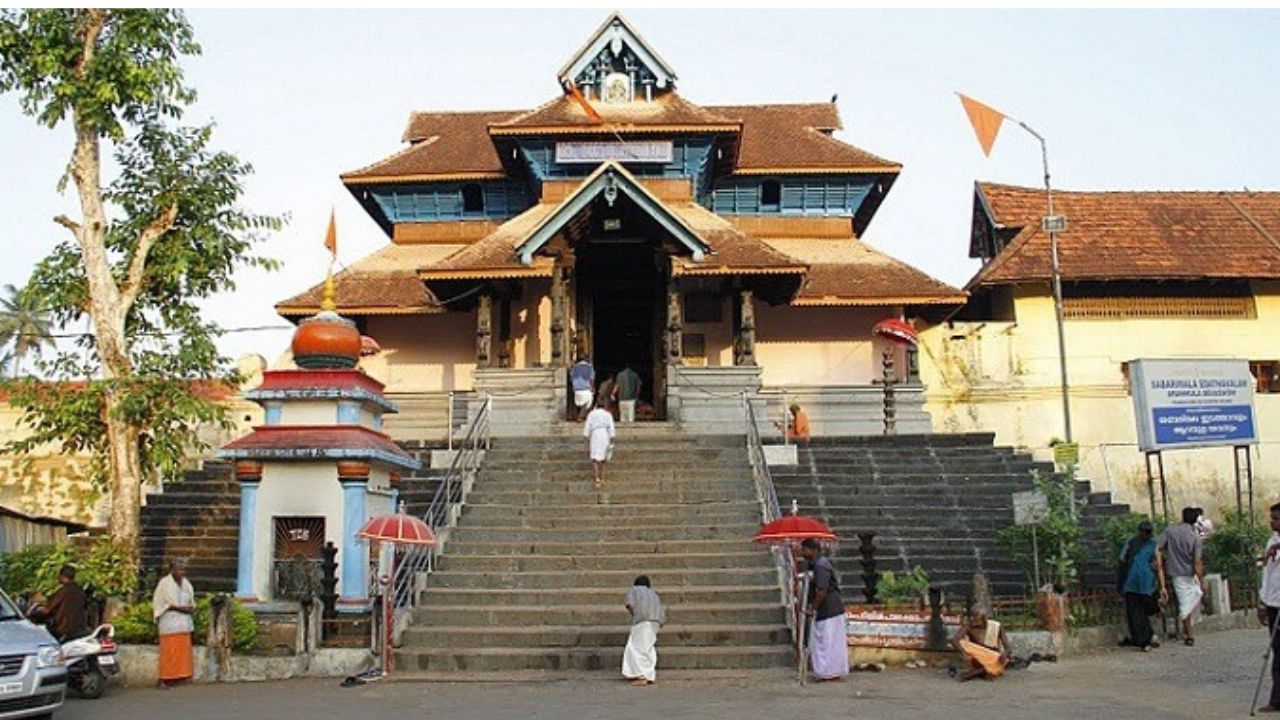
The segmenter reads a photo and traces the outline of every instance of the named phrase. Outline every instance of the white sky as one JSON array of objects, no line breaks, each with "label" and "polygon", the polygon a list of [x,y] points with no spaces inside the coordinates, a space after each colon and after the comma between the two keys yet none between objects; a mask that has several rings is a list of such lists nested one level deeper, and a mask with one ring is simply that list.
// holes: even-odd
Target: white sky
[{"label": "white sky", "polygon": [[[1041,181],[1038,148],[1022,130],[1006,123],[990,159],[983,158],[953,91],[960,90],[1025,121],[1047,136],[1055,186],[1070,189],[1280,189],[1280,99],[1274,73],[1280,66],[1280,12],[1274,11],[634,11],[625,14],[677,71],[679,92],[697,104],[819,102],[838,92],[845,140],[906,166],[865,236],[866,241],[952,284],[962,285],[977,267],[966,255],[972,183],[977,179],[1036,185]],[[410,110],[524,109],[558,94],[554,73],[608,13],[590,9],[567,11],[190,11],[204,55],[187,63],[189,81],[201,94],[188,122],[216,121],[215,144],[255,164],[245,205],[257,211],[290,214],[290,225],[262,247],[285,264],[277,274],[242,274],[237,290],[208,304],[211,315],[226,327],[283,325],[271,305],[322,280],[327,256],[321,245],[330,207],[338,210],[340,258],[347,265],[388,241],[338,182],[338,174],[393,153]],[[66,232],[49,220],[59,212],[76,212],[73,193],[59,196],[54,188],[70,150],[70,130],[48,131],[22,116],[12,96],[0,98],[0,248],[0,283],[23,284],[35,262]],[[229,356],[256,351],[273,360],[288,342],[288,330],[229,334],[222,345]]]}]

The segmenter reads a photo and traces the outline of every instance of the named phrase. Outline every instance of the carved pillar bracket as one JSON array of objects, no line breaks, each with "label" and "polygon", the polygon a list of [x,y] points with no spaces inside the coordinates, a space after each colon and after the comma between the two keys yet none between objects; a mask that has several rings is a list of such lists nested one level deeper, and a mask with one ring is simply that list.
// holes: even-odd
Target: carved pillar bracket
[{"label": "carved pillar bracket", "polygon": [[743,366],[753,366],[757,364],[755,356],[755,327],[753,294],[752,290],[741,290],[739,297],[739,310],[737,314],[739,319],[736,360],[736,364]]},{"label": "carved pillar bracket", "polygon": [[476,361],[477,367],[489,367],[492,362],[492,296],[486,293],[480,296],[477,308],[476,353]]},{"label": "carved pillar bracket", "polygon": [[668,284],[667,301],[667,363],[674,365],[682,365],[682,337],[683,325],[681,307],[681,295],[674,282]]},{"label": "carved pillar bracket", "polygon": [[553,367],[563,367],[567,365],[565,347],[567,324],[567,313],[565,268],[558,260],[553,269],[551,288],[551,363]]}]

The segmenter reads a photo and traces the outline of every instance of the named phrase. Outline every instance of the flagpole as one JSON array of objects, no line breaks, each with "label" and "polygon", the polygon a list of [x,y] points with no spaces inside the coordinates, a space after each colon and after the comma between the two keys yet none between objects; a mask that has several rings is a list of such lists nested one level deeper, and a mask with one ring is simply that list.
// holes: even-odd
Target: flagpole
[{"label": "flagpole", "polygon": [[[1066,352],[1065,348],[1064,313],[1056,223],[1045,222],[1041,225],[1046,230],[1050,240],[1051,256],[1052,290],[1055,309],[1060,371],[1060,382],[1062,398],[1065,438],[1066,443],[1073,443],[1073,432],[1070,407]],[[1016,119],[1017,124],[1039,141],[1041,150],[1047,207],[1046,220],[1054,217],[1054,206],[1050,172],[1047,154],[1047,143],[1043,136],[1024,122]]]}]

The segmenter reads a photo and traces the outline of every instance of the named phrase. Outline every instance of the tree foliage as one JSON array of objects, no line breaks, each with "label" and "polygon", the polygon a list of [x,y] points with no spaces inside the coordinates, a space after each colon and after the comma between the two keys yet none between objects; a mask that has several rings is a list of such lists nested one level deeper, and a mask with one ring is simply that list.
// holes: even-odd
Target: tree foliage
[{"label": "tree foliage", "polygon": [[[70,232],[35,269],[25,291],[39,297],[61,327],[77,327],[86,318],[93,331],[40,366],[43,379],[27,378],[9,387],[11,401],[24,409],[23,422],[33,433],[4,449],[22,453],[49,442],[64,451],[92,455],[94,477],[111,491],[111,533],[128,540],[136,538],[141,481],[175,472],[186,454],[201,447],[195,431],[200,424],[226,424],[225,410],[214,401],[235,378],[215,344],[222,330],[202,317],[201,302],[234,286],[234,272],[245,267],[273,268],[275,263],[252,252],[265,233],[281,227],[281,218],[249,212],[239,205],[251,166],[212,145],[212,126],[189,127],[178,124],[196,92],[184,84],[180,59],[200,52],[185,16],[177,10],[0,10],[0,92],[15,92],[24,112],[50,128],[68,120],[75,129],[75,143],[66,177],[76,186],[82,217],[54,219]],[[108,182],[102,178],[104,142],[113,155],[117,170]]]}]

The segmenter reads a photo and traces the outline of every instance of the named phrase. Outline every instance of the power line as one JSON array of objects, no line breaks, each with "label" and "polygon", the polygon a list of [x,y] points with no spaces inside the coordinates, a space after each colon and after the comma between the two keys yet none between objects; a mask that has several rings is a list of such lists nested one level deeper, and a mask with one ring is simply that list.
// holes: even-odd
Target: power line
[{"label": "power line", "polygon": [[[75,339],[96,336],[91,332],[73,332],[69,333],[16,333],[11,337],[20,338],[65,339]],[[261,325],[219,329],[218,334],[290,330],[295,330],[295,325]],[[136,333],[137,337],[169,337],[183,335],[183,331],[168,331],[166,332],[158,332]]]}]

